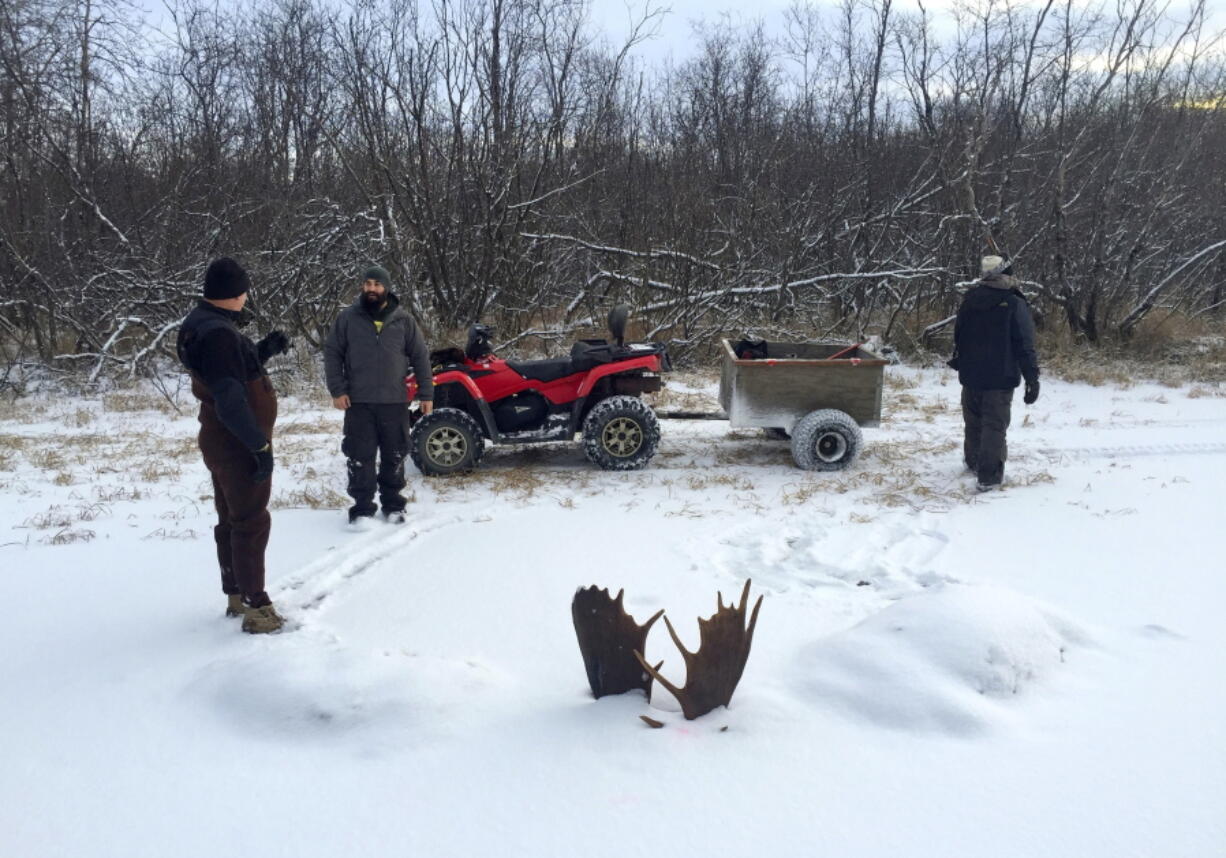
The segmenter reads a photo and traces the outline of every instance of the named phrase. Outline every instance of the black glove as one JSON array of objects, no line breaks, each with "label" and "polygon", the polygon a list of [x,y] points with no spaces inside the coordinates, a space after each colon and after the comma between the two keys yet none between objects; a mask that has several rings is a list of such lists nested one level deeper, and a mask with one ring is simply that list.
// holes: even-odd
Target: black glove
[{"label": "black glove", "polygon": [[263,448],[253,453],[253,465],[251,473],[252,479],[257,483],[262,483],[270,480],[274,467],[274,461],[271,444],[266,444]]},{"label": "black glove", "polygon": [[1039,397],[1040,389],[1040,385],[1038,379],[1025,382],[1025,388],[1023,402],[1027,405],[1035,403]]},{"label": "black glove", "polygon": [[285,333],[279,330],[274,330],[267,335],[257,343],[257,353],[259,361],[262,365],[268,360],[287,351],[291,343]]}]

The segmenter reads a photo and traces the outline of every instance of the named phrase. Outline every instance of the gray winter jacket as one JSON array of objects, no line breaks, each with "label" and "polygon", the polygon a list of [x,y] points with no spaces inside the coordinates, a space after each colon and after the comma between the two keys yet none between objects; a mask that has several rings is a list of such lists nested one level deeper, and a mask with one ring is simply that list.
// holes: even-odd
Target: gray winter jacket
[{"label": "gray winter jacket", "polygon": [[[405,379],[410,361],[418,384],[418,400],[433,399],[433,381],[427,345],[412,317],[399,307],[398,299],[391,294],[381,311],[373,315],[365,309],[360,298],[340,313],[332,327],[324,348],[326,381],[330,394],[334,399],[347,394],[352,402],[376,404],[406,402]],[[375,325],[382,321],[381,330]]]}]

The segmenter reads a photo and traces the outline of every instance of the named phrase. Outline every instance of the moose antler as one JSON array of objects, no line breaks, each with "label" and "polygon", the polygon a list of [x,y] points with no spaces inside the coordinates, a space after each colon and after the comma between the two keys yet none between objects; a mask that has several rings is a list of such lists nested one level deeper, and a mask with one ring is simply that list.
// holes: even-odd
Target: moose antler
[{"label": "moose antler", "polygon": [[572,602],[572,614],[579,645],[592,691],[596,698],[610,694],[619,694],[638,687],[650,694],[651,677],[638,665],[637,652],[644,649],[647,635],[651,627],[665,611],[659,610],[641,627],[623,608],[624,589],[614,598],[610,598],[608,589],[599,589],[594,585],[577,591]]},{"label": "moose antler", "polygon": [[671,683],[645,661],[641,649],[634,653],[642,669],[668,689],[680,702],[685,719],[692,720],[722,705],[727,706],[741,677],[748,658],[762,596],[756,601],[747,628],[745,624],[746,610],[751,581],[746,580],[739,606],[723,606],[721,593],[717,595],[718,611],[708,619],[699,618],[700,644],[698,650],[692,653],[686,650],[666,616],[665,622],[673,641],[683,655],[687,672],[685,688],[679,688]]}]

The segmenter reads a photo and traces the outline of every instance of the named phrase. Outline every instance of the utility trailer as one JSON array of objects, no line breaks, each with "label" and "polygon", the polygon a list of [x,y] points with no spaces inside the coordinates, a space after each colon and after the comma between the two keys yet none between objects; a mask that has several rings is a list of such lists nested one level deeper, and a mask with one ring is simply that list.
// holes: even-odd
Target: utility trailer
[{"label": "utility trailer", "polygon": [[719,398],[723,414],[661,413],[660,417],[727,419],[732,428],[762,428],[789,440],[796,465],[805,470],[832,471],[845,469],[854,461],[862,446],[861,426],[874,427],[880,425],[884,368],[889,362],[858,345],[849,346],[771,341],[742,341],[734,345],[726,339],[721,340],[722,364]]}]

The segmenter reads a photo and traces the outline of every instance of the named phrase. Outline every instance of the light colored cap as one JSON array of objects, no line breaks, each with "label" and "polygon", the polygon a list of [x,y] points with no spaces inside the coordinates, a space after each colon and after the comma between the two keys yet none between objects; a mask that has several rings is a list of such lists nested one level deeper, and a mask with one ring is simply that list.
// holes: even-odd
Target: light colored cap
[{"label": "light colored cap", "polygon": [[998,255],[988,255],[981,258],[981,276],[985,276],[1001,272],[1006,264],[1004,258]]}]

